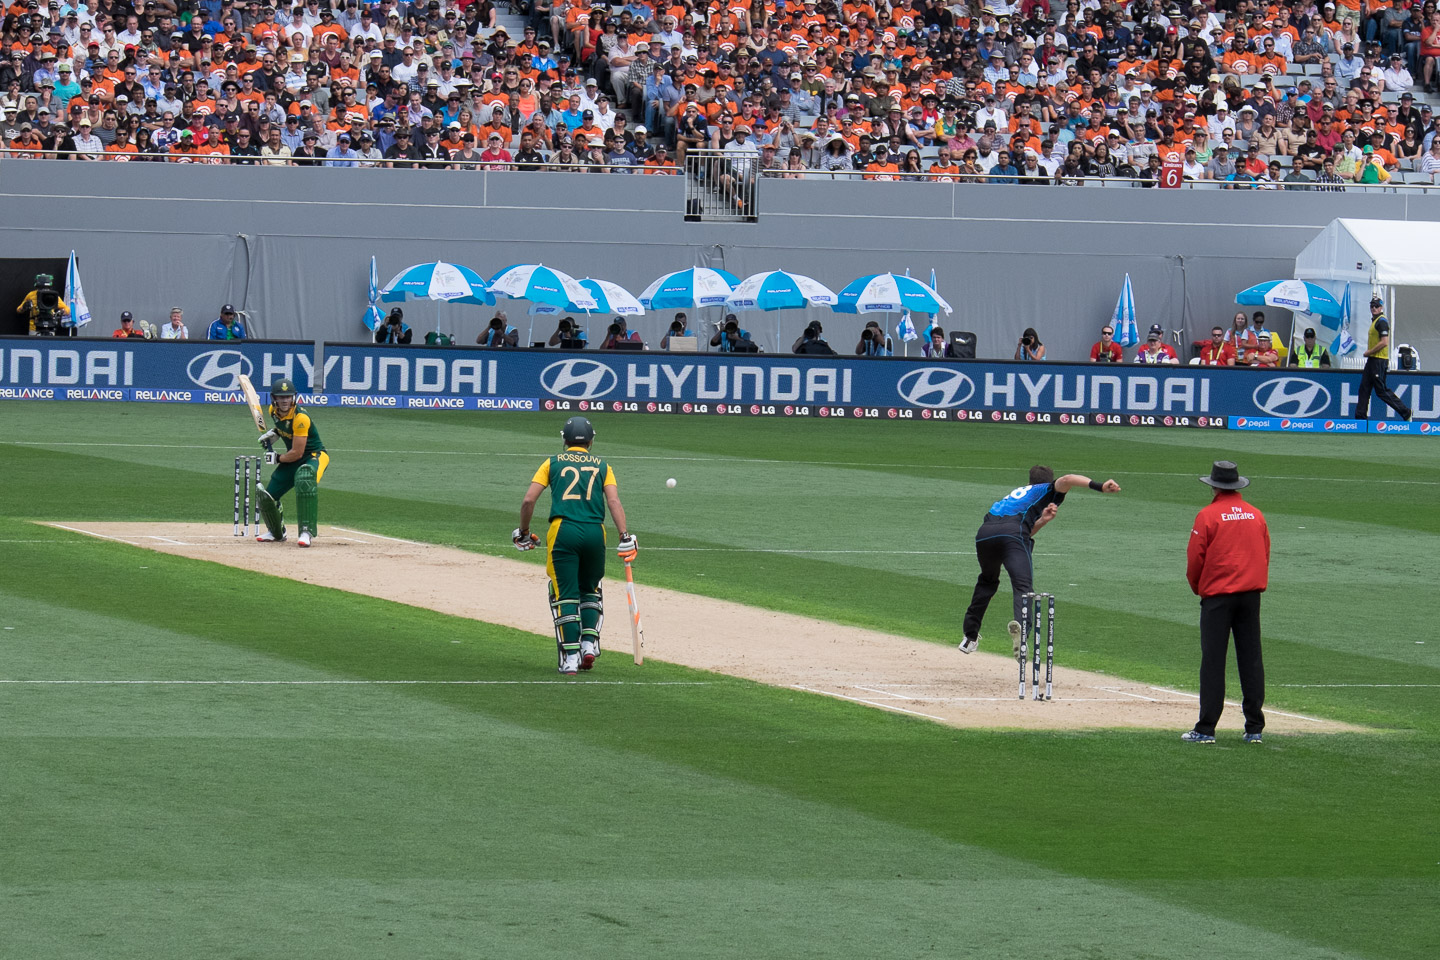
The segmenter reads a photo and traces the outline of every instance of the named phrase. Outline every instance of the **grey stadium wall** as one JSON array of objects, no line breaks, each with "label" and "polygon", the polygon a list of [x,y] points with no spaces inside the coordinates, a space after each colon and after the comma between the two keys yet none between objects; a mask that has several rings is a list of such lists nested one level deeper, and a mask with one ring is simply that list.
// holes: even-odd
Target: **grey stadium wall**
[{"label": "grey stadium wall", "polygon": [[[160,324],[173,304],[184,307],[192,335],[199,338],[224,301],[246,310],[255,336],[360,341],[370,258],[376,255],[381,283],[412,263],[440,259],[466,264],[487,276],[512,263],[543,262],[575,275],[607,278],[639,293],[656,275],[696,265],[720,266],[740,276],[777,267],[813,276],[836,290],[858,275],[893,270],[928,279],[932,268],[954,311],[941,325],[977,333],[981,358],[1011,357],[1022,328],[1034,325],[1056,359],[1082,357],[1113,308],[1126,272],[1131,276],[1141,324],[1157,322],[1192,339],[1233,315],[1235,293],[1252,283],[1293,276],[1294,256],[1334,217],[1440,221],[1440,195],[1073,188],[834,181],[763,181],[757,223],[686,223],[681,177],[109,164],[8,159],[0,163],[0,257],[77,255],[94,323],[85,333],[107,337],[122,309]],[[786,351],[809,318],[824,319],[827,337],[840,353],[850,353],[867,318],[813,311],[744,314],[743,323],[768,352]],[[493,308],[416,303],[405,308],[417,336],[438,327],[473,342]],[[527,316],[527,303],[501,301],[523,338],[547,339],[555,319]],[[669,311],[631,323],[654,346],[670,319]],[[607,318],[592,319],[592,339],[601,333]]]}]

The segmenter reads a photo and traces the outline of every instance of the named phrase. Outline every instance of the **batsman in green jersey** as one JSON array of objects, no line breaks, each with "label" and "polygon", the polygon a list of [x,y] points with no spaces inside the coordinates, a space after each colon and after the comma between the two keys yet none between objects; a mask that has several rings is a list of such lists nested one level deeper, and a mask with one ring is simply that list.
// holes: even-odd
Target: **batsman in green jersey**
[{"label": "batsman in green jersey", "polygon": [[[270,388],[270,405],[268,411],[274,427],[260,438],[261,445],[266,446],[265,462],[274,466],[268,483],[259,490],[259,507],[267,529],[256,537],[259,542],[282,542],[287,538],[280,498],[293,487],[296,493],[296,508],[299,524],[298,546],[309,547],[318,530],[318,484],[328,466],[329,458],[315,425],[307,413],[299,409],[295,385],[289,379],[281,379]],[[286,448],[275,452],[269,448],[278,442]]]},{"label": "batsman in green jersey", "polygon": [[633,560],[639,548],[635,537],[628,532],[624,510],[619,499],[615,477],[607,462],[590,453],[595,431],[586,417],[570,417],[562,431],[563,451],[547,459],[535,473],[521,504],[520,525],[511,536],[517,550],[532,550],[542,542],[529,529],[537,501],[544,490],[551,489],[550,520],[545,540],[552,616],[555,626],[560,674],[571,675],[591,669],[600,652],[600,633],[603,622],[603,599],[600,584],[604,574],[606,549],[604,520],[607,506],[620,534],[616,550],[622,560]]}]

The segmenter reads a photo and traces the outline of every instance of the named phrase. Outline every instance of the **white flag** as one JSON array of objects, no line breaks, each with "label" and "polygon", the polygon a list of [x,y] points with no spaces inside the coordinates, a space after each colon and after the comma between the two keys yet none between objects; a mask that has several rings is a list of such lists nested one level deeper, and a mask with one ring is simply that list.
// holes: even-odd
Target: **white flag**
[{"label": "white flag", "polygon": [[895,331],[897,336],[904,342],[908,342],[920,339],[911,320],[910,311],[906,311],[901,317],[898,323]]},{"label": "white flag", "polygon": [[65,301],[70,313],[66,325],[78,328],[88,324],[92,318],[86,303],[82,285],[80,280],[75,252],[71,251],[67,268]]}]

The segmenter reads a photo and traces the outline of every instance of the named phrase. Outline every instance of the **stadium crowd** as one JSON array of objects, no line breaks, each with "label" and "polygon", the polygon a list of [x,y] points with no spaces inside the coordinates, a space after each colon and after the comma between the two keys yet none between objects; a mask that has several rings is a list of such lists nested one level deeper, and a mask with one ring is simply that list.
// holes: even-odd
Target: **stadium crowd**
[{"label": "stadium crowd", "polygon": [[468,169],[672,174],[690,149],[720,149],[754,175],[1076,184],[1098,177],[1130,177],[1152,186],[1177,165],[1185,179],[1223,181],[1226,187],[1334,190],[1433,175],[1440,165],[1434,113],[1423,95],[1439,90],[1440,20],[1435,1],[1197,0],[1180,5],[1152,0],[975,0],[947,4],[939,0],[636,0],[607,7],[588,0],[484,0],[309,0],[293,5],[260,0],[12,0],[0,30],[0,143],[8,156],[188,163]]}]

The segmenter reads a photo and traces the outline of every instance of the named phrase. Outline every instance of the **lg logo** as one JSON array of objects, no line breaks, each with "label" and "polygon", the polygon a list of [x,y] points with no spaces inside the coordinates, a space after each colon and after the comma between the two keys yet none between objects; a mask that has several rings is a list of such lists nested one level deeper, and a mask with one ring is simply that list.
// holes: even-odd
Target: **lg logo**
[{"label": "lg logo", "polygon": [[187,374],[193,383],[205,390],[222,391],[232,391],[240,389],[238,379],[241,375],[250,376],[252,372],[252,363],[239,351],[222,349],[204,352],[194,357],[187,366]]},{"label": "lg logo", "polygon": [[607,366],[592,360],[571,359],[550,364],[540,374],[541,385],[552,395],[575,400],[589,400],[605,396],[618,386],[618,375]]},{"label": "lg logo", "polygon": [[943,367],[926,367],[906,373],[897,383],[897,392],[902,399],[915,406],[934,409],[958,407],[968,401],[975,393],[975,385],[967,375],[953,368]]},{"label": "lg logo", "polygon": [[1319,415],[1329,406],[1331,397],[1329,391],[1318,383],[1304,378],[1286,377],[1269,380],[1258,386],[1253,393],[1253,401],[1259,409],[1270,415],[1302,418]]}]

